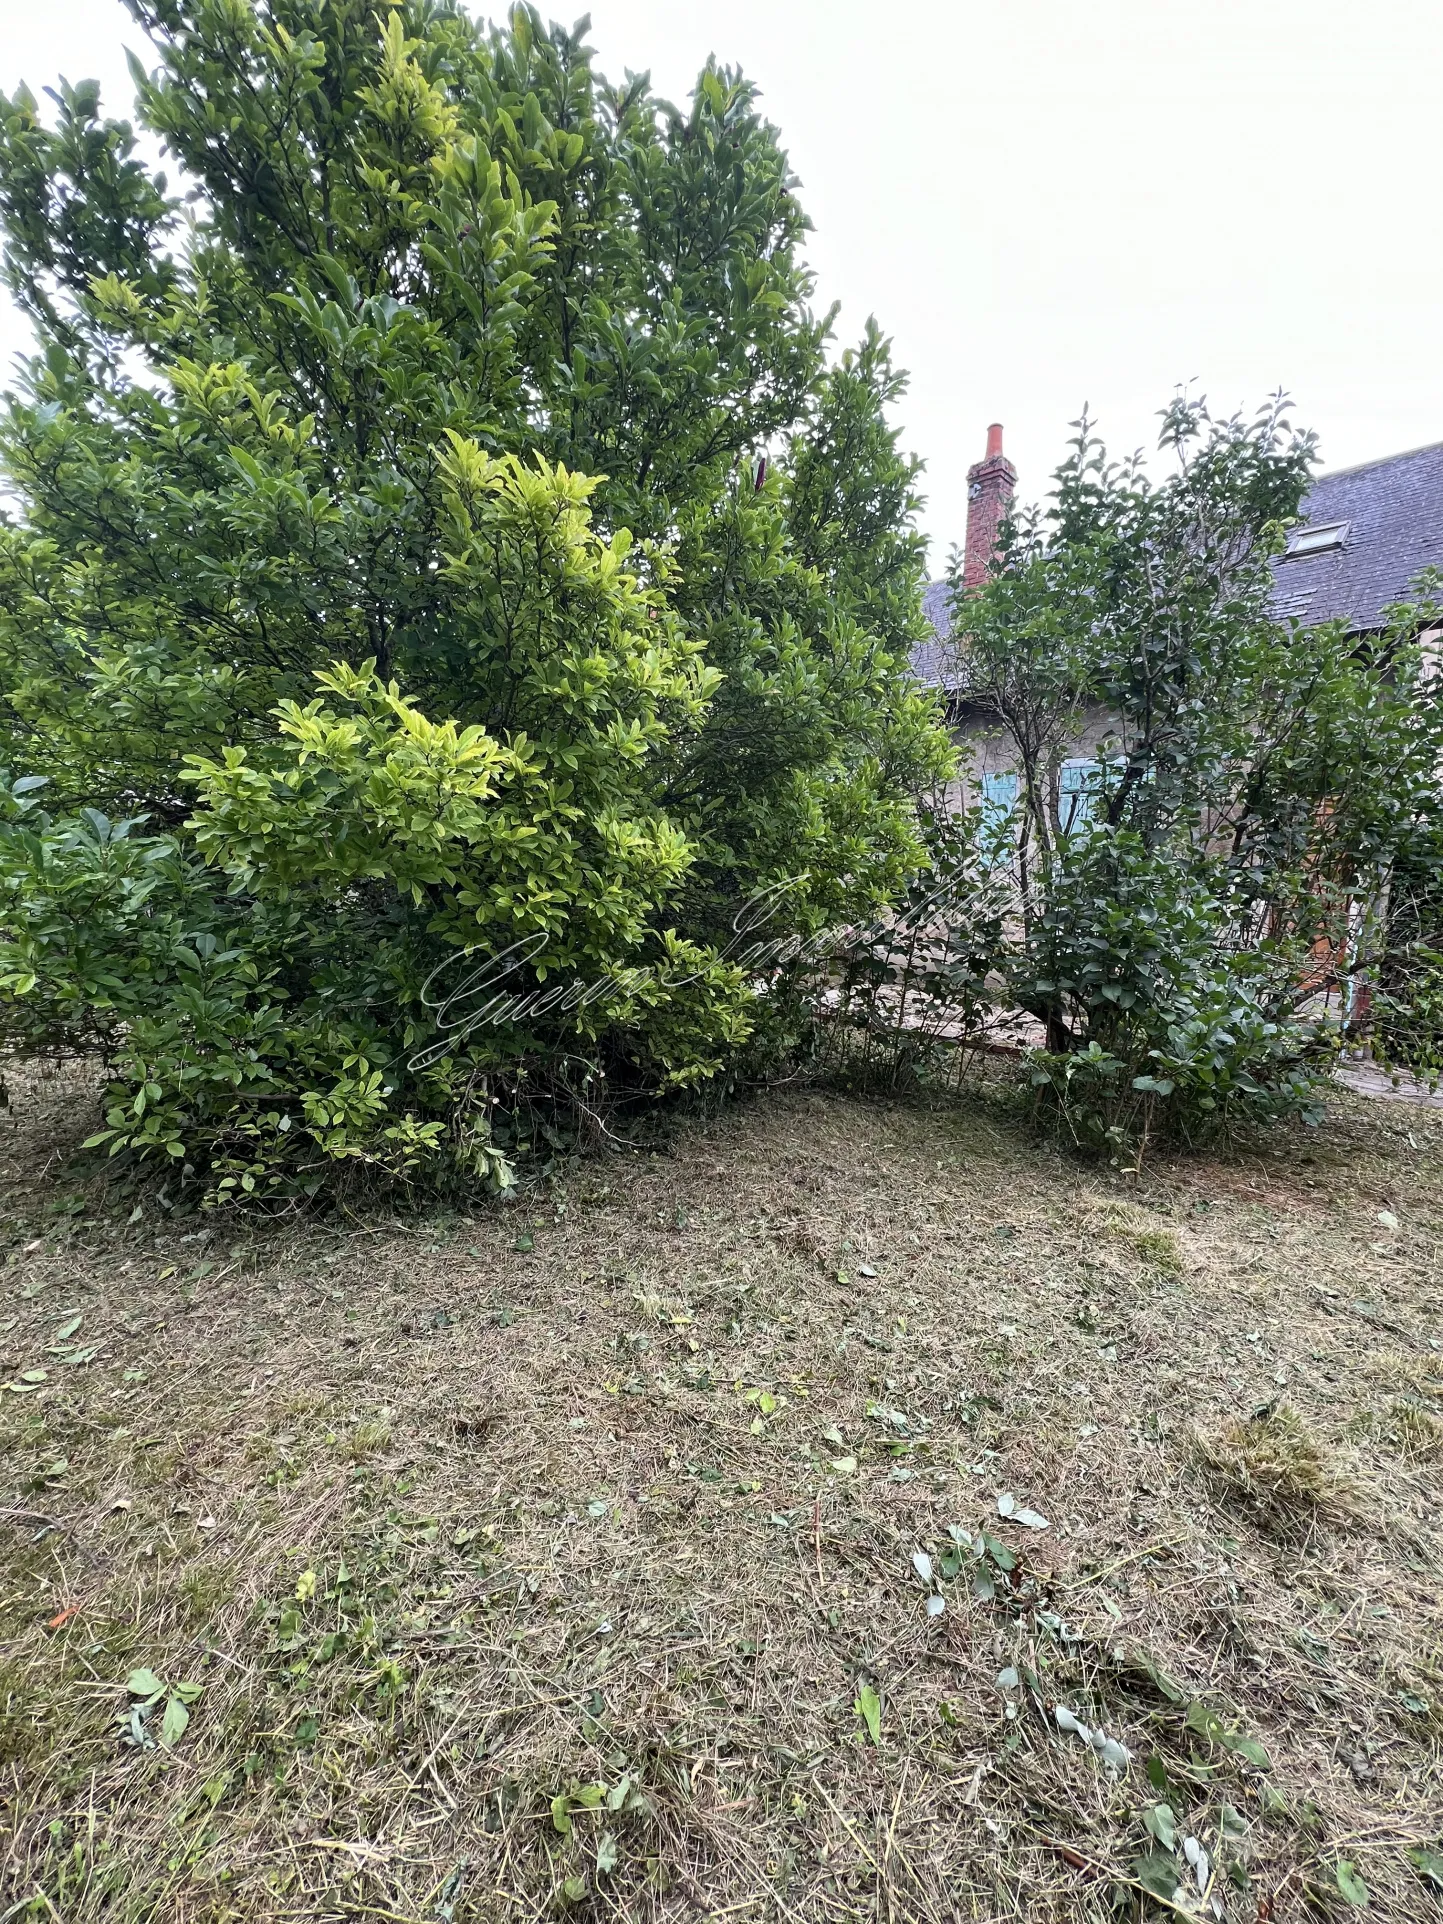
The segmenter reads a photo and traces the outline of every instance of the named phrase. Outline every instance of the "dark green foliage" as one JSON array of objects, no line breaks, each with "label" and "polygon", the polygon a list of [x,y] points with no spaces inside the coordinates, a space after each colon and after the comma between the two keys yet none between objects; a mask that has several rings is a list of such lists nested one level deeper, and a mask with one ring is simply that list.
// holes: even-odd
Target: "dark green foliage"
[{"label": "dark green foliage", "polygon": [[1386,902],[1379,904],[1373,933],[1381,949],[1377,967],[1377,987],[1366,1013],[1371,1016],[1373,1052],[1386,1066],[1408,1070],[1436,1085],[1443,1074],[1443,811],[1441,807],[1419,825],[1419,830],[1392,865]]},{"label": "dark green foliage", "polygon": [[[491,1125],[538,1102],[595,1108],[603,1086],[680,1086],[720,1074],[755,1028],[756,996],[719,954],[747,897],[784,879],[775,935],[874,910],[902,888],[919,859],[909,795],[947,760],[932,708],[906,669],[921,620],[915,476],[884,420],[900,384],[878,333],[830,366],[800,246],[807,226],[783,152],[740,76],[709,66],[685,112],[596,75],[583,40],[522,7],[489,32],[444,0],[126,0],[155,47],[155,71],[135,70],[140,118],[175,165],[185,201],[137,162],[131,128],[101,119],[94,87],[66,90],[51,128],[26,92],[0,104],[0,194],[11,286],[36,323],[39,350],[0,430],[0,454],[22,510],[0,530],[0,730],[11,769],[47,784],[12,801],[4,832],[7,1034],[31,1048],[102,1039],[116,1061],[109,1137],[285,1189],[338,1157],[405,1169],[445,1152],[464,1169],[496,1169]],[[520,1016],[468,1025],[430,982],[463,951],[510,956],[504,987],[529,998]],[[126,982],[124,1008],[85,985]]]}]

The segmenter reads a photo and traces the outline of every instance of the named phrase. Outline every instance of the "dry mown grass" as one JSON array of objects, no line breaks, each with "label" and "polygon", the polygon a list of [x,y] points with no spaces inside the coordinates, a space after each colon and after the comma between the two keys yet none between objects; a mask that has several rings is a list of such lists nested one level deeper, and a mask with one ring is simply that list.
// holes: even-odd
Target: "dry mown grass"
[{"label": "dry mown grass", "polygon": [[[1443,1114],[1341,1098],[1327,1132],[1224,1161],[1155,1166],[1136,1187],[1057,1159],[983,1099],[928,1111],[790,1094],[680,1131],[672,1155],[592,1162],[501,1215],[264,1228],[208,1219],[107,1218],[63,1166],[86,1121],[83,1094],[55,1083],[28,1091],[7,1134],[9,1259],[0,1282],[5,1488],[0,1493],[1,1917],[78,1920],[485,1919],[1080,1920],[1172,1914],[1248,1921],[1347,1915],[1366,1884],[1371,1918],[1442,1918],[1443,1838],[1443,1609],[1439,1588]],[[178,1742],[155,1742],[179,1683],[200,1684]],[[167,1689],[147,1716],[126,1677],[143,1666]]]}]

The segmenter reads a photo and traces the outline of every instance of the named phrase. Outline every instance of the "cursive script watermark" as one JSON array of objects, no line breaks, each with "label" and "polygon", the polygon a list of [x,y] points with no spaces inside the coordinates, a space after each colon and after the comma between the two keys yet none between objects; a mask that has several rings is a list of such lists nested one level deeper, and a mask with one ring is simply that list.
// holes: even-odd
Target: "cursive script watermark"
[{"label": "cursive script watermark", "polygon": [[[649,964],[624,965],[590,981],[572,974],[535,988],[510,988],[502,986],[532,962],[553,938],[543,929],[518,940],[499,952],[479,954],[475,947],[463,949],[439,963],[422,985],[421,1004],[433,1017],[438,1036],[409,1060],[408,1069],[418,1073],[454,1051],[478,1029],[578,1013],[592,1004],[609,999],[627,1000],[656,986],[671,994],[702,978],[703,967],[674,977]],[[731,965],[751,980],[797,964],[821,967],[884,940],[890,950],[911,937],[928,919],[944,913],[959,878],[953,878],[890,920],[878,920],[864,927],[829,928],[811,935],[757,936],[781,911],[787,901],[809,879],[805,874],[773,883],[746,899],[732,921],[732,935],[721,950],[707,956],[706,968],[718,962]]]}]

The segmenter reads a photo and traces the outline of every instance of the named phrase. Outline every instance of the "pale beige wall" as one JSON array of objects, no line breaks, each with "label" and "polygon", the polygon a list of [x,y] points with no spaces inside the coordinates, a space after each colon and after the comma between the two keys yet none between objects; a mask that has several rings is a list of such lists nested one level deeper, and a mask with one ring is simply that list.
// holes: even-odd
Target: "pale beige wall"
[{"label": "pale beige wall", "polygon": [[[979,799],[983,776],[1016,771],[1017,756],[1010,738],[998,725],[968,718],[952,730],[952,738],[958,749],[959,779],[949,787],[949,801],[959,810]],[[1105,739],[1116,734],[1116,721],[1110,709],[1098,704],[1083,712],[1073,739],[1066,744],[1063,758],[1095,758]]]}]

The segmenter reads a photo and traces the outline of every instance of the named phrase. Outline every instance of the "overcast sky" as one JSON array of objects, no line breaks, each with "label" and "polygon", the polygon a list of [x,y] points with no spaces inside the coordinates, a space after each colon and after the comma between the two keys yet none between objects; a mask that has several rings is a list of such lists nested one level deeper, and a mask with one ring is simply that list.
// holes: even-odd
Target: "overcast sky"
[{"label": "overcast sky", "polygon": [[[924,458],[934,569],[963,532],[966,467],[982,455],[987,422],[1000,419],[1025,492],[1041,494],[1084,402],[1119,453],[1155,440],[1154,416],[1179,383],[1190,382],[1227,410],[1287,388],[1300,421],[1319,430],[1326,467],[1347,466],[1443,437],[1443,248],[1439,248],[1439,84],[1443,77],[1443,5],[1420,0],[921,0],[905,8],[877,0],[597,0],[592,35],[604,71],[650,68],[658,90],[680,99],[709,51],[755,78],[802,181],[820,302],[841,301],[840,338],[854,336],[874,311],[913,378],[902,421],[907,444]],[[99,76],[109,111],[131,105],[122,45],[145,46],[118,0],[0,0],[0,86]],[[6,369],[23,336],[0,316],[0,361]]]}]

